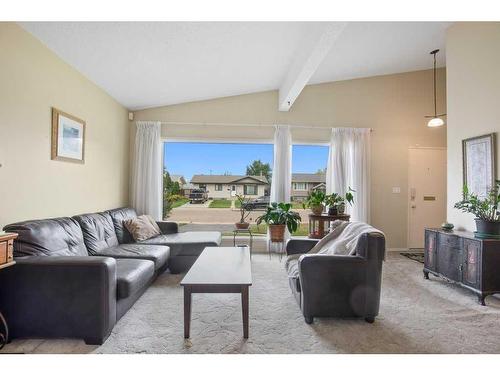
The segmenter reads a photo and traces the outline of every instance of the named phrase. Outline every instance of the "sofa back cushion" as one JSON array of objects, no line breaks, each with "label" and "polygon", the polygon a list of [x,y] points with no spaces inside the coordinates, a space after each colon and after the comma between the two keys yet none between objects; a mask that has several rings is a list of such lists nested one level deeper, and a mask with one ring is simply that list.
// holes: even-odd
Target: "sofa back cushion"
[{"label": "sofa back cushion", "polygon": [[83,234],[79,225],[74,219],[67,217],[58,218],[26,221],[7,225],[4,228],[5,231],[18,233],[18,237],[14,244],[14,257],[31,256],[87,256],[88,254],[84,241]]},{"label": "sofa back cushion", "polygon": [[94,255],[107,248],[119,245],[118,241],[110,214],[106,212],[101,213],[83,214],[72,217],[79,223],[83,233],[85,244],[89,253]]},{"label": "sofa back cushion", "polygon": [[117,238],[120,244],[134,242],[134,241],[130,233],[124,225],[125,220],[133,219],[137,217],[136,211],[132,208],[125,207],[121,208],[114,209],[107,211],[111,216]]}]

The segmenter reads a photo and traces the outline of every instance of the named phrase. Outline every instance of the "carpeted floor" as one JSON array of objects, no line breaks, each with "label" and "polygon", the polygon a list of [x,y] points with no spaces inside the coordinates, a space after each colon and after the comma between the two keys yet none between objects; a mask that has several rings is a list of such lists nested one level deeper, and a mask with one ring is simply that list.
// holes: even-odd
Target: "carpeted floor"
[{"label": "carpeted floor", "polygon": [[271,261],[266,255],[256,254],[253,258],[253,285],[250,290],[250,339],[242,339],[241,307],[239,295],[193,295],[193,303],[191,340],[183,340],[182,288],[178,285],[181,275],[164,274],[117,324],[108,340],[101,346],[87,346],[80,340],[15,340],[3,349],[2,353],[367,353],[500,353],[500,299],[488,296],[485,307],[480,307],[472,293],[431,276],[431,280],[423,280],[422,265],[395,252],[388,254],[384,267],[381,307],[380,315],[374,324],[370,325],[363,320],[316,319],[313,325],[306,325],[299,309],[290,292],[283,266],[275,256]]}]

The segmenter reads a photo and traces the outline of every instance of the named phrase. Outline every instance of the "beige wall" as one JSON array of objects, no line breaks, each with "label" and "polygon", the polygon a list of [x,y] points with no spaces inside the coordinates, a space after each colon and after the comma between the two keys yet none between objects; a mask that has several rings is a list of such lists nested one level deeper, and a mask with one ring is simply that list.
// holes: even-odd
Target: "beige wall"
[{"label": "beige wall", "polygon": [[[127,110],[96,86],[60,59],[30,34],[14,23],[0,23],[0,141],[0,228],[11,222],[28,219],[78,214],[111,208],[127,204],[128,200],[129,136]],[[51,109],[52,105],[86,121],[85,165],[50,160]]]},{"label": "beige wall", "polygon": [[[164,126],[162,134],[166,137],[213,139],[272,139],[273,129],[269,126],[276,123],[291,124],[308,124],[324,128],[313,131],[306,129],[294,129],[293,136],[295,141],[326,142],[329,137],[329,127],[370,127],[374,129],[372,136],[372,146],[371,223],[386,232],[389,247],[405,247],[407,240],[407,183],[408,147],[413,146],[446,146],[446,128],[427,128],[424,116],[432,113],[432,70],[421,71],[307,86],[303,91],[289,112],[278,112],[278,91],[273,91],[149,109],[135,112],[135,120],[157,120],[173,122],[244,123],[262,124],[257,128],[194,126],[183,125]],[[438,75],[439,108],[445,108],[445,70],[440,68]],[[392,194],[392,187],[401,187],[401,194]]]},{"label": "beige wall", "polygon": [[[446,54],[448,79],[447,83],[448,97],[448,135],[448,220],[460,229],[475,230],[475,226],[472,215],[464,214],[453,208],[453,204],[460,199],[463,185],[462,150],[461,140],[481,135],[500,131],[500,23],[458,23],[447,29]],[[497,176],[499,176],[500,167],[497,163]],[[498,159],[498,144],[497,146],[497,161]]]}]

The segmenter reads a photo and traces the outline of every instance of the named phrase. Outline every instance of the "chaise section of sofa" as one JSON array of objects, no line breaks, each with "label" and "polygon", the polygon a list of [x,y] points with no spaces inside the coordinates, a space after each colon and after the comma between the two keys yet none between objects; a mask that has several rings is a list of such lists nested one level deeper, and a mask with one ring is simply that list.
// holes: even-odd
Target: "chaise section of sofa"
[{"label": "chaise section of sofa", "polygon": [[206,246],[207,247],[220,246],[222,238],[221,233],[215,231],[185,232],[179,233],[177,224],[172,222],[158,222],[162,234],[144,241],[135,242],[127,230],[124,225],[124,221],[130,219],[137,217],[136,211],[131,208],[119,208],[113,210],[107,211],[111,216],[117,238],[120,244],[135,244],[141,246],[168,246],[170,249],[169,268],[171,273],[177,273],[186,272],[194,263]]}]

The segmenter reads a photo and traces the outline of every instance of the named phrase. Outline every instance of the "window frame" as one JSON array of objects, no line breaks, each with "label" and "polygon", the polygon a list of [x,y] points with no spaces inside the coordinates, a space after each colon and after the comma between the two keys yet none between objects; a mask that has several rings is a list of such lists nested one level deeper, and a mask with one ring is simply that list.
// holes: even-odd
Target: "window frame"
[{"label": "window frame", "polygon": [[[294,182],[293,185],[293,190],[296,191],[308,191],[308,186],[307,182]],[[300,184],[303,185],[303,188],[298,188],[299,183]]]},{"label": "window frame", "polygon": [[[244,186],[243,191],[245,196],[248,195],[257,196],[258,194],[258,184],[244,184]],[[254,192],[254,194],[249,193],[248,191],[248,187],[251,187],[255,189]]]},{"label": "window frame", "polygon": [[[223,191],[223,184],[214,184],[214,191]],[[220,190],[219,188],[220,186]]]}]

